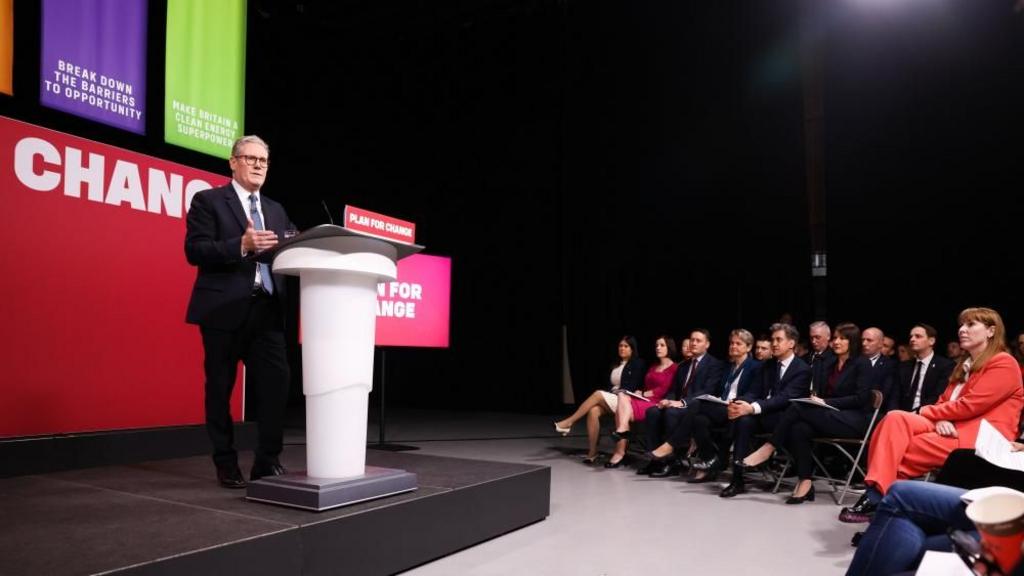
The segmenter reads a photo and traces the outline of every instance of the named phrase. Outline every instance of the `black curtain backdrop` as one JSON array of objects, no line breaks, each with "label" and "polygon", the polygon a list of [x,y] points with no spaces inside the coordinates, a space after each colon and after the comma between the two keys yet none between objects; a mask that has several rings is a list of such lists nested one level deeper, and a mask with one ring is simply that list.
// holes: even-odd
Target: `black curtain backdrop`
[{"label": "black curtain backdrop", "polygon": [[[561,410],[562,328],[567,327],[570,364],[577,401],[605,381],[619,335],[635,334],[649,360],[658,333],[679,337],[697,326],[712,330],[712,353],[724,358],[728,331],[740,325],[758,333],[787,311],[805,333],[812,309],[800,59],[801,15],[824,53],[824,159],[829,267],[827,320],[879,326],[902,341],[914,321],[936,324],[944,341],[954,336],[956,313],[965,306],[990,305],[1002,313],[1011,331],[1024,329],[1018,257],[1024,88],[1024,15],[1013,14],[1011,1],[940,0],[871,8],[856,2],[807,2],[749,2],[669,3],[653,1],[557,0],[408,3],[389,0],[354,2],[252,0],[249,18],[247,130],[270,141],[274,162],[265,191],[283,202],[300,228],[326,222],[322,201],[337,215],[345,203],[413,220],[429,253],[453,256],[452,333],[449,350],[390,349],[387,354],[388,403],[394,405],[547,412]],[[141,138],[37,107],[31,97],[39,75],[30,69],[39,39],[21,31],[33,9],[18,3],[16,98],[0,97],[0,113],[226,174],[226,162],[161,144],[163,2],[153,2],[150,135]]]}]

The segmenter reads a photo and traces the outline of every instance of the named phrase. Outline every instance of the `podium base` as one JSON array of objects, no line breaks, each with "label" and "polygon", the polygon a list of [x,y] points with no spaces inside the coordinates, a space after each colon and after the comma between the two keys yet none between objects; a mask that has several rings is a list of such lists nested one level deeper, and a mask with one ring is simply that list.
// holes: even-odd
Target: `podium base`
[{"label": "podium base", "polygon": [[406,492],[417,489],[417,475],[404,470],[367,466],[364,475],[340,479],[311,478],[302,473],[297,473],[265,477],[248,484],[246,499],[250,500],[315,511],[322,511]]}]

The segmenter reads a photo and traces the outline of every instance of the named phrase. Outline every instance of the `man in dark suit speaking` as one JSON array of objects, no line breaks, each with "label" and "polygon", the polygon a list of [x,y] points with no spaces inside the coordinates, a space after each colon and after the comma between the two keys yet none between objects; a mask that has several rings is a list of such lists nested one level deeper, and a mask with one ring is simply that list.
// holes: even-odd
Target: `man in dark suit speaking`
[{"label": "man in dark suit speaking", "polygon": [[213,456],[219,483],[227,488],[244,488],[246,484],[238,465],[237,454],[233,446],[233,426],[229,403],[239,360],[245,364],[247,391],[253,398],[260,433],[249,480],[285,473],[278,459],[282,446],[284,416],[288,394],[289,375],[284,336],[284,281],[273,277],[269,265],[255,262],[254,255],[276,245],[280,234],[292,227],[283,206],[259,193],[269,168],[269,147],[258,136],[245,136],[235,142],[229,162],[232,172],[232,182],[225,186],[199,192],[192,199],[186,222],[185,252],[187,260],[198,269],[187,312],[187,322],[199,325],[204,348],[205,400],[206,427],[213,446]]}]

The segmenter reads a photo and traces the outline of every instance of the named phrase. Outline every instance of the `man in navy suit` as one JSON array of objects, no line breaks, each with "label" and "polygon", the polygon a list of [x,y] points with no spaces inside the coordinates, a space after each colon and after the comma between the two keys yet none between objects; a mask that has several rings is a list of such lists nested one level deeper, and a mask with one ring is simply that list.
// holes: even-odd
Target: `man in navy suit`
[{"label": "man in navy suit", "polygon": [[910,332],[909,345],[914,358],[899,365],[897,378],[898,386],[893,386],[893,394],[887,400],[889,408],[916,412],[923,406],[934,404],[947,386],[955,363],[951,360],[935,353],[934,349],[937,333],[934,327],[923,323],[914,325]]},{"label": "man in navy suit", "polygon": [[[704,328],[691,331],[689,348],[693,357],[680,365],[675,374],[673,384],[668,395],[655,406],[648,408],[645,414],[645,427],[646,445],[652,448],[660,445],[671,432],[681,423],[686,410],[687,402],[702,394],[713,393],[722,377],[723,363],[707,352],[710,345],[710,332]],[[670,461],[651,461],[645,466],[639,469],[638,473],[662,477],[677,474],[681,466],[677,459]]]},{"label": "man in navy suit", "polygon": [[799,338],[799,331],[790,324],[778,323],[771,326],[771,345],[773,358],[763,364],[760,378],[755,380],[746,394],[732,402],[728,407],[728,418],[733,421],[734,454],[733,475],[731,483],[719,493],[721,497],[729,498],[745,492],[743,459],[748,455],[752,436],[757,433],[773,431],[783,413],[789,406],[789,399],[808,397],[811,372],[809,365],[794,354],[795,345]]},{"label": "man in navy suit", "polygon": [[[690,446],[691,439],[696,441],[698,457],[702,460],[693,467],[711,471],[706,474],[699,474],[690,482],[704,482],[714,480],[719,470],[718,447],[711,436],[711,428],[728,425],[727,402],[746,394],[752,381],[760,376],[761,363],[749,355],[754,342],[753,335],[745,329],[735,329],[729,335],[729,363],[720,372],[721,376],[717,388],[689,400],[680,423],[671,431],[665,443],[647,453],[653,462],[664,461],[670,457],[685,455]],[[663,472],[652,465],[649,474],[653,477],[661,477]],[[721,400],[715,401],[707,396]]]},{"label": "man in navy suit", "polygon": [[285,473],[278,459],[282,449],[283,423],[288,394],[289,375],[284,336],[284,281],[271,275],[269,265],[256,262],[254,256],[277,245],[279,234],[292,227],[283,206],[260,193],[269,167],[269,147],[258,136],[245,136],[235,142],[229,162],[233,179],[228,185],[199,192],[192,199],[186,222],[185,252],[187,260],[198,269],[187,312],[186,322],[199,325],[204,348],[205,400],[206,427],[213,447],[213,456],[219,483],[227,488],[244,488],[246,484],[238,465],[237,454],[233,446],[233,425],[229,403],[239,360],[245,364],[247,392],[253,397],[259,429],[258,442],[250,479]]}]

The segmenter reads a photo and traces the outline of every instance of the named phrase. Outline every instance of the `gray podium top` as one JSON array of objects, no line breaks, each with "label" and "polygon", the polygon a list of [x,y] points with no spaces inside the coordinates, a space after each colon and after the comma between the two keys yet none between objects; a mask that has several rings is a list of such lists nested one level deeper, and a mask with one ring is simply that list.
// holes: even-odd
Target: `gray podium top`
[{"label": "gray podium top", "polygon": [[424,249],[422,245],[400,242],[331,224],[321,224],[305,231],[291,238],[283,239],[274,247],[260,253],[253,258],[256,262],[271,263],[279,251],[289,247],[309,240],[343,236],[348,236],[378,240],[394,247],[398,253],[396,259],[400,260],[408,256],[418,253]]}]

